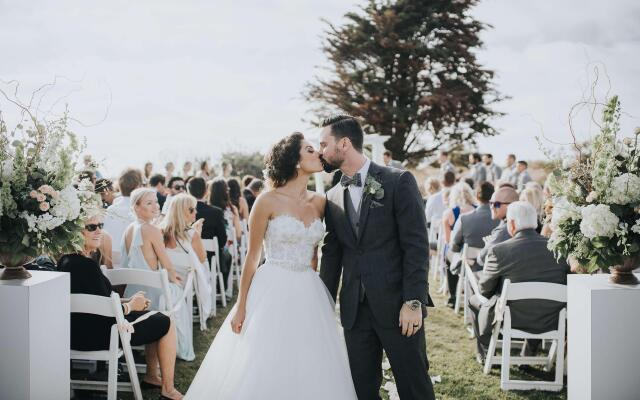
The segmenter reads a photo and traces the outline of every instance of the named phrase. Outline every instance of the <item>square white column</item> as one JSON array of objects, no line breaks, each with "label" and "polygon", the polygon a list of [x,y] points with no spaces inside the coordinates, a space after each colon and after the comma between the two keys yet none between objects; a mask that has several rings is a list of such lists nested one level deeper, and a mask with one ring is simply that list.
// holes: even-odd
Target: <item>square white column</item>
[{"label": "square white column", "polygon": [[629,399],[640,399],[640,346],[637,338],[640,333],[640,286],[631,286],[615,285],[608,282],[609,274],[590,275],[568,275],[568,354],[568,395],[570,400]]},{"label": "square white column", "polygon": [[34,400],[63,399],[70,399],[70,278],[68,273],[36,271],[31,271],[32,277],[26,280],[0,280],[0,399],[30,399]]}]

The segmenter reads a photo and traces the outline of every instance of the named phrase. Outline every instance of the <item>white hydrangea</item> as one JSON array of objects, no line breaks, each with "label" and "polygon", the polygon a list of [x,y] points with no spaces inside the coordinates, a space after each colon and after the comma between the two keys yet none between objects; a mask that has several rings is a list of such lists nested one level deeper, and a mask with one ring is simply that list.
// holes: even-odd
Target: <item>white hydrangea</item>
[{"label": "white hydrangea", "polygon": [[562,223],[569,220],[579,221],[582,217],[581,211],[580,207],[570,202],[564,197],[560,197],[555,201],[553,209],[551,222],[553,227],[558,227]]},{"label": "white hydrangea", "polygon": [[622,205],[637,202],[640,198],[640,177],[634,174],[626,173],[613,179],[609,194],[609,200],[613,203]]},{"label": "white hydrangea", "polygon": [[580,229],[583,235],[588,238],[593,239],[597,237],[606,237],[611,238],[615,233],[619,222],[619,218],[615,214],[611,212],[609,206],[604,204],[592,205],[585,206],[581,211],[582,215],[582,220],[580,224]]},{"label": "white hydrangea", "polygon": [[640,217],[639,219],[635,221],[637,222],[631,227],[631,231],[637,234],[640,234]]},{"label": "white hydrangea", "polygon": [[21,217],[26,220],[29,228],[29,232],[46,232],[54,229],[63,224],[66,220],[62,217],[58,217],[54,216],[47,212],[39,216],[35,216],[24,211],[22,212]]},{"label": "white hydrangea", "polygon": [[0,163],[0,178],[4,181],[9,181],[12,179],[14,171],[13,159],[9,158]]},{"label": "white hydrangea", "polygon": [[53,216],[62,218],[66,221],[70,220],[74,220],[79,217],[81,210],[81,203],[76,189],[71,184],[59,192],[59,199],[51,199],[52,206],[51,213]]}]

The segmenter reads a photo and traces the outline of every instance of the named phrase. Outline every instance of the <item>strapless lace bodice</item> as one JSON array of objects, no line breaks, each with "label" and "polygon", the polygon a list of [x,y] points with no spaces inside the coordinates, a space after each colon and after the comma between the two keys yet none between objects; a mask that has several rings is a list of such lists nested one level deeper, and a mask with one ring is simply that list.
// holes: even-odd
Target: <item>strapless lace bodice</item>
[{"label": "strapless lace bodice", "polygon": [[284,268],[295,271],[304,271],[309,270],[315,246],[320,242],[324,235],[325,231],[324,227],[320,219],[315,219],[309,226],[305,226],[302,220],[289,215],[279,215],[269,221],[265,235],[264,243],[266,254],[266,263],[275,264]]}]

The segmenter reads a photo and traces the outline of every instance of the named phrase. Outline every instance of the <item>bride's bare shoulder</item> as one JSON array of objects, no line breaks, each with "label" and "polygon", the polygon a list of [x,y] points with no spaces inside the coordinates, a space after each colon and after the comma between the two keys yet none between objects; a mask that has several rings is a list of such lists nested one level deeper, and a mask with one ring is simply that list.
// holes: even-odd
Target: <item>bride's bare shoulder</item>
[{"label": "bride's bare shoulder", "polygon": [[314,206],[318,212],[319,217],[324,217],[324,212],[326,204],[326,196],[323,194],[315,192],[310,191],[311,201]]}]

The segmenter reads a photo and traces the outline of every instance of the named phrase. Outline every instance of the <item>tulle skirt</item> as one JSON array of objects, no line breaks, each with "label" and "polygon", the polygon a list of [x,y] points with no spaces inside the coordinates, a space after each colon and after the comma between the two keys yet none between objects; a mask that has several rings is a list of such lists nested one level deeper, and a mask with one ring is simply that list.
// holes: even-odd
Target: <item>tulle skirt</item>
[{"label": "tulle skirt", "polygon": [[276,264],[268,262],[258,268],[249,291],[245,321],[240,335],[232,332],[230,322],[235,312],[235,306],[230,312],[220,329],[186,395],[187,399],[244,400],[267,399],[290,400],[308,399],[357,400],[350,372],[345,343],[334,312],[334,304],[324,284],[314,270],[293,271]]}]

